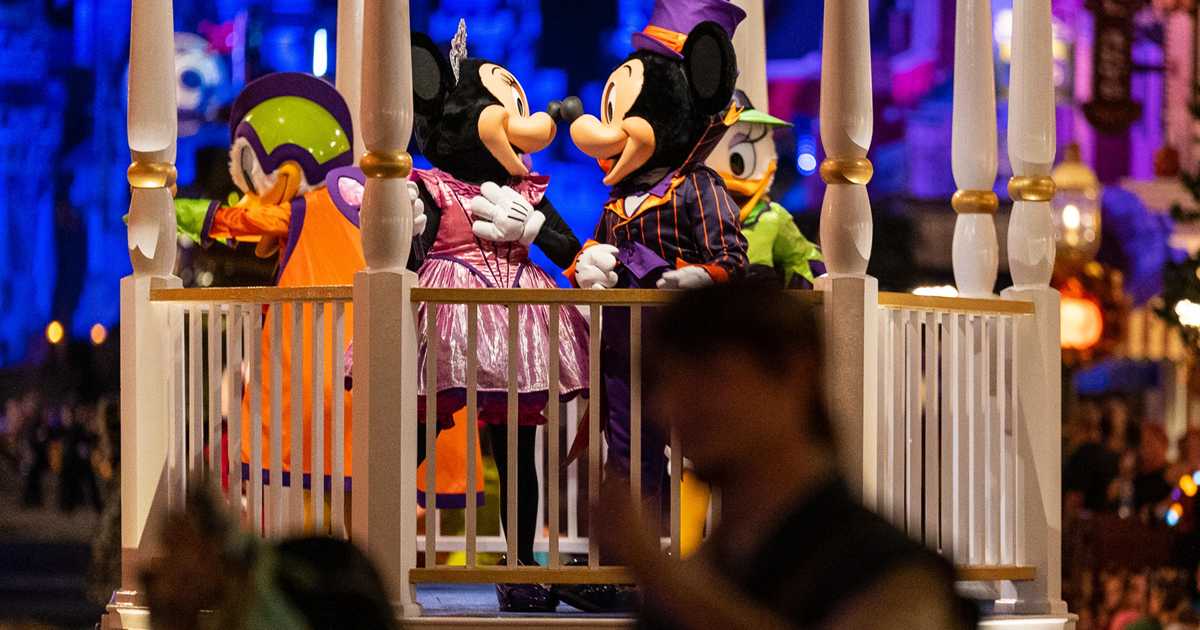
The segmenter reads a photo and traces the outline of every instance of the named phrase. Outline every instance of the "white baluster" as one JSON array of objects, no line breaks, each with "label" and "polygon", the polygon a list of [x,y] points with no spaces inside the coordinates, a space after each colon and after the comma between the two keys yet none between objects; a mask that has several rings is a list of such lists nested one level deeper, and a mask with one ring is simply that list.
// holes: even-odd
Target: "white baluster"
[{"label": "white baluster", "polygon": [[408,1],[388,2],[373,0],[365,5],[361,112],[362,134],[368,152],[360,161],[367,178],[362,207],[363,246],[368,268],[372,270],[403,270],[407,262],[412,238],[411,208],[405,179],[411,170],[411,157],[405,152],[411,135],[413,117],[409,20]]},{"label": "white baluster", "polygon": [[362,55],[363,41],[363,0],[339,0],[337,13],[336,70],[336,88],[345,100],[351,114],[354,133],[353,156],[356,164],[365,152],[360,116]]},{"label": "white baluster", "polygon": [[411,158],[405,153],[412,127],[412,94],[408,0],[364,0],[361,131],[368,152],[359,163],[367,176],[361,216],[362,236],[367,269],[356,274],[354,285],[354,361],[352,538],[375,559],[398,611],[407,618],[421,614],[407,573],[416,566],[416,514],[412,507],[416,496],[417,368],[416,306],[411,303],[411,289],[417,285],[416,275],[406,270],[413,229],[406,179],[411,169]]},{"label": "white baluster", "polygon": [[1055,123],[1050,0],[1021,0],[1014,3],[1008,146],[1014,174],[1008,188],[1015,202],[1008,235],[1009,264],[1015,286],[1003,292],[1005,299],[1032,301],[1035,306],[1035,316],[1019,318],[1015,333],[1013,386],[1019,391],[1013,410],[1017,452],[1016,481],[1018,490],[1016,563],[1036,566],[1036,580],[1004,585],[995,609],[999,613],[1054,615],[1053,625],[1043,624],[1038,627],[1067,627],[1066,606],[1061,597],[1061,362],[1058,292],[1048,286],[1054,264],[1055,244],[1049,202],[1055,190],[1049,175],[1055,152]]},{"label": "white baluster", "polygon": [[872,247],[872,220],[870,203],[865,186],[872,176],[873,167],[866,157],[873,135],[873,114],[868,0],[826,0],[825,5],[820,100],[820,136],[827,156],[819,171],[827,185],[821,215],[821,242],[830,275],[865,275]]},{"label": "white baluster", "polygon": [[993,216],[998,206],[998,199],[993,190],[997,169],[997,139],[991,9],[989,0],[958,0],[956,19],[952,154],[952,167],[958,189],[951,203],[957,213],[953,244],[953,267],[957,288],[963,297],[983,297],[993,295],[999,260],[999,251]]},{"label": "white baluster", "polygon": [[745,10],[746,17],[738,26],[732,39],[737,58],[739,71],[737,87],[746,93],[750,101],[760,111],[769,112],[768,85],[766,67],[766,48],[765,13],[762,0],[732,0],[734,4]]},{"label": "white baluster", "polygon": [[127,129],[132,162],[126,176],[132,188],[129,216],[128,243],[135,275],[170,276],[175,260],[175,221],[170,189],[174,186],[176,175],[174,166],[177,125],[172,4],[161,0],[134,0],[132,4]]},{"label": "white baluster", "polygon": [[1049,176],[1056,150],[1050,0],[1024,0],[1014,4],[1009,106],[1008,149],[1014,175],[1009,184],[1009,191],[1014,203],[1008,234],[1009,262],[1015,288],[1042,287],[1049,283],[1055,259],[1054,230],[1050,213],[1055,184]]},{"label": "white baluster", "polygon": [[172,2],[162,0],[133,0],[131,9],[128,134],[132,163],[126,176],[132,189],[129,215],[128,242],[134,273],[121,280],[121,423],[122,581],[108,608],[108,622],[116,627],[144,627],[149,617],[139,590],[138,568],[157,553],[157,520],[150,518],[166,509],[166,489],[160,478],[166,465],[169,434],[164,419],[171,417],[169,395],[170,353],[163,352],[172,337],[171,322],[183,323],[170,317],[166,306],[151,304],[149,297],[151,287],[179,286],[179,280],[171,276],[175,259],[175,220],[170,188],[175,182],[174,155],[177,130],[176,119]]},{"label": "white baluster", "polygon": [[874,171],[866,156],[872,138],[873,119],[869,17],[869,0],[825,0],[820,114],[822,143],[828,156],[821,166],[822,179],[827,183],[821,216],[820,239],[829,273],[818,280],[816,287],[824,291],[825,336],[829,409],[841,442],[849,455],[843,461],[843,470],[852,488],[869,498],[877,496],[878,470],[878,382],[877,355],[878,281],[866,274],[872,243],[872,216],[866,185]]}]

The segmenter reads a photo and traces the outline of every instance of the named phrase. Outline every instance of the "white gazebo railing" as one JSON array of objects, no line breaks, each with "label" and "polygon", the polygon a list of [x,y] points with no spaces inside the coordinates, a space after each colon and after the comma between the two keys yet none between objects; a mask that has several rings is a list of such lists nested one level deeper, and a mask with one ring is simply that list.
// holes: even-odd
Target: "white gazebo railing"
[{"label": "white gazebo railing", "polygon": [[[420,618],[414,585],[424,582],[628,582],[624,568],[604,566],[578,520],[562,534],[562,501],[575,509],[596,496],[604,454],[598,421],[591,422],[586,489],[575,475],[559,485],[562,431],[570,434],[578,414],[563,416],[552,399],[542,439],[549,456],[540,476],[549,489],[538,541],[549,552],[549,567],[515,567],[512,537],[503,543],[511,562],[502,566],[481,566],[478,553],[501,546],[499,538],[479,536],[478,513],[470,506],[463,537],[438,536],[438,509],[427,510],[426,536],[419,537],[415,503],[417,435],[417,399],[419,338],[439,331],[415,329],[418,304],[499,305],[539,304],[574,305],[591,314],[591,383],[597,383],[602,306],[624,305],[643,312],[671,297],[667,292],[556,290],[435,290],[418,288],[415,275],[405,270],[412,227],[405,181],[412,163],[405,153],[412,125],[408,8],[404,0],[341,0],[339,7],[339,86],[358,107],[361,165],[368,178],[361,213],[366,266],[351,288],[183,290],[174,276],[173,166],[175,110],[170,2],[133,0],[129,128],[132,197],[129,235],[134,274],[122,281],[122,586],[110,605],[105,628],[149,627],[136,578],[138,565],[156,556],[154,527],[190,483],[224,466],[221,480],[229,502],[247,526],[269,537],[308,530],[349,536],[376,559],[401,616]],[[996,140],[988,1],[960,0],[957,19],[954,154],[959,221],[954,244],[955,275],[964,298],[930,298],[882,293],[868,272],[873,225],[867,189],[872,122],[868,0],[826,0],[820,131],[828,157],[820,171],[827,184],[820,233],[830,272],[808,296],[825,320],[830,406],[845,453],[845,472],[866,502],[957,564],[965,588],[1004,617],[984,623],[1055,629],[1071,625],[1060,597],[1060,398],[1057,292],[1048,287],[1054,249],[1048,202],[1054,191],[1047,174],[1054,157],[1049,0],[1021,0],[1015,4],[1009,136],[1014,210],[1007,239],[1015,286],[994,297]],[[341,381],[343,328],[335,324],[352,306],[355,353],[352,416],[353,489],[345,499],[337,438],[347,419],[339,386],[328,395],[318,383]],[[312,480],[330,475],[330,523],[323,519],[324,484],[314,482],[307,497],[297,484],[279,485],[286,449],[310,452]],[[306,382],[315,398],[309,409],[331,408],[331,432],[293,443],[306,422],[304,392],[280,384]],[[671,448],[670,548],[678,546],[682,452]],[[312,348],[295,348],[295,330],[320,317]],[[438,551],[465,550],[467,567],[438,565]],[[563,553],[590,551],[586,567],[565,567]],[[361,86],[356,84],[354,39],[361,28]],[[599,397],[572,404],[598,418]],[[250,442],[243,462],[240,428],[248,421]],[[284,363],[278,355],[285,346],[303,360]],[[474,421],[468,420],[468,440],[479,440]],[[504,448],[515,449],[515,431],[509,431]]]}]

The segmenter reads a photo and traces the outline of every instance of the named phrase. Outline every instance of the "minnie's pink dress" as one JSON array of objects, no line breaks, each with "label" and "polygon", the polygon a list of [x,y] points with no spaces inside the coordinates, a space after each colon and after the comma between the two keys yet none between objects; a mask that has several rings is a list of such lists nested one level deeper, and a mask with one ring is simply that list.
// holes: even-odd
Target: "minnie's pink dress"
[{"label": "minnie's pink dress", "polygon": [[[479,185],[463,182],[438,169],[424,170],[413,170],[412,179],[420,181],[442,210],[437,236],[418,273],[421,287],[439,288],[556,288],[551,276],[529,260],[527,247],[517,242],[497,243],[480,239],[471,232],[472,218],[468,209],[470,200],[481,194]],[[588,361],[588,324],[578,309],[572,306],[520,305],[518,309],[519,339],[517,385],[519,396],[519,424],[524,426],[542,424],[549,388],[549,308],[560,308],[559,348],[560,362],[559,392],[564,401],[586,390]],[[466,305],[420,304],[418,311],[418,331],[425,332],[429,306],[435,309],[438,330],[437,411],[439,426],[453,426],[452,414],[466,404],[467,366],[467,309]],[[478,366],[479,422],[504,425],[507,421],[508,363],[508,307],[503,305],[478,305]],[[510,185],[535,207],[541,201],[547,187],[548,177],[530,176]],[[428,385],[426,381],[427,339],[423,338],[418,352],[420,417],[424,417]]]}]

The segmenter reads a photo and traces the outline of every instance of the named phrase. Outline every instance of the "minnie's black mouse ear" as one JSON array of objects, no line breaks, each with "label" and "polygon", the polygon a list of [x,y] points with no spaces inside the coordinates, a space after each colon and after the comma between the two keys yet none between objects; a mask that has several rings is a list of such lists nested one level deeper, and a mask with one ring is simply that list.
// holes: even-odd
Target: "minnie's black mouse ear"
[{"label": "minnie's black mouse ear", "polygon": [[684,67],[693,97],[700,111],[707,115],[715,115],[727,107],[734,91],[737,77],[737,65],[735,52],[731,40],[723,28],[713,21],[699,23],[689,34],[683,47]]},{"label": "minnie's black mouse ear", "polygon": [[423,33],[413,32],[411,36],[411,58],[413,78],[414,108],[416,115],[428,118],[436,118],[440,116],[446,95],[453,89],[455,82],[448,60],[429,36]]}]

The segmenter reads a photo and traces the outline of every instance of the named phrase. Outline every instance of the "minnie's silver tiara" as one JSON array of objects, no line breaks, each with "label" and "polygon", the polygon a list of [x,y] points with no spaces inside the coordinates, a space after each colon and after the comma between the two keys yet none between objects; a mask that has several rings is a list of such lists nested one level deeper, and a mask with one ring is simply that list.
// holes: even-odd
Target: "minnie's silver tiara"
[{"label": "minnie's silver tiara", "polygon": [[456,84],[459,80],[460,76],[460,67],[461,63],[467,56],[467,51],[466,44],[467,34],[465,20],[460,18],[456,33],[451,42],[449,54],[449,61]]}]

